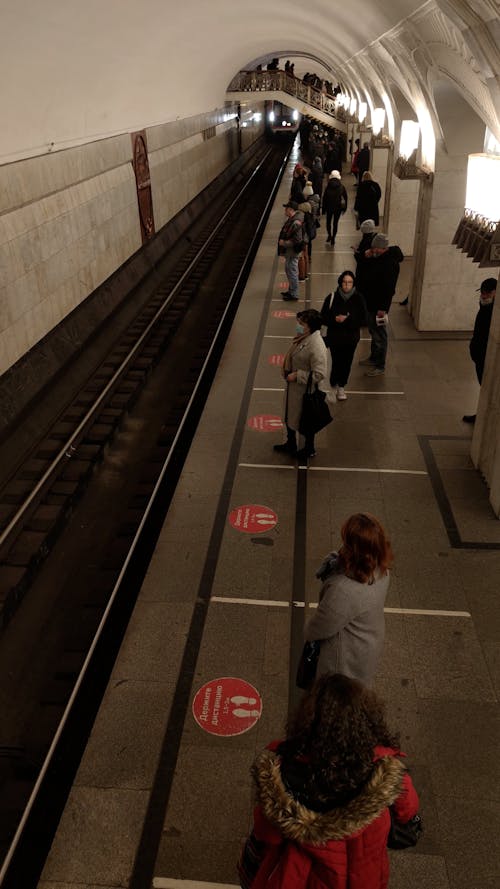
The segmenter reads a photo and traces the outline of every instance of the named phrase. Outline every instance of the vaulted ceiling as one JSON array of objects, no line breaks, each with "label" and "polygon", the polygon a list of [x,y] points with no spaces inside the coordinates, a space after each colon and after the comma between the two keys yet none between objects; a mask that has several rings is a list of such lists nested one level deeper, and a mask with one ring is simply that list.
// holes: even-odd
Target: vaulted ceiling
[{"label": "vaulted ceiling", "polygon": [[431,0],[416,7],[414,0],[317,0],[307,4],[300,0],[252,0],[252,4],[236,0],[133,0],[0,0],[0,61],[2,76],[0,163],[185,117],[224,105],[226,87],[235,73],[257,59],[275,56],[304,56],[332,73],[332,79],[341,80],[357,98],[391,102],[396,112],[398,95],[419,114],[429,114],[439,135],[439,121],[433,97],[433,82],[446,77],[500,141],[500,23],[497,0]]}]

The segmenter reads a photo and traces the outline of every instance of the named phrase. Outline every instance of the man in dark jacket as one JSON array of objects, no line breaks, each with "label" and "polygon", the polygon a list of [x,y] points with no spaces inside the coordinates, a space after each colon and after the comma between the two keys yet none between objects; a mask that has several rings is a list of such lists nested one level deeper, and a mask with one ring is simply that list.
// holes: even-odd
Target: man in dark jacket
[{"label": "man in dark jacket", "polygon": [[368,142],[364,142],[363,146],[359,152],[358,159],[358,182],[361,183],[364,172],[368,171],[370,166],[370,151]]},{"label": "man in dark jacket", "polygon": [[[485,360],[496,291],[497,281],[493,278],[488,278],[483,281],[480,288],[480,307],[475,320],[473,335],[469,345],[470,355],[475,365],[477,377],[481,386]],[[463,421],[471,424],[475,423],[476,415],[463,415]]]},{"label": "man in dark jacket", "polygon": [[278,254],[285,256],[285,271],[289,284],[289,289],[282,296],[283,300],[298,300],[298,270],[299,256],[303,249],[304,245],[303,222],[303,215],[298,212],[298,204],[290,200],[285,206],[286,221],[280,232],[278,243]]},{"label": "man in dark jacket", "polygon": [[398,245],[389,246],[387,234],[379,233],[373,239],[371,247],[358,262],[357,271],[357,286],[366,299],[368,327],[372,339],[370,355],[360,361],[361,365],[369,367],[367,376],[376,376],[384,374],[388,340],[387,330],[388,314],[395,291],[401,263],[405,257]]}]

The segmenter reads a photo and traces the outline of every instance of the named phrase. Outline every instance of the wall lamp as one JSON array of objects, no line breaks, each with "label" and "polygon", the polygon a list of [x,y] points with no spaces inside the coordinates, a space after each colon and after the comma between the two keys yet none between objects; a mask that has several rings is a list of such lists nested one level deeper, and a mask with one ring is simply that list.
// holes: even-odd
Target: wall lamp
[{"label": "wall lamp", "polygon": [[372,113],[372,131],[375,136],[379,134],[383,128],[385,120],[385,109],[381,108],[375,108]]},{"label": "wall lamp", "polygon": [[359,103],[358,114],[358,119],[361,124],[364,120],[365,120],[367,112],[368,107],[366,102],[361,102]]},{"label": "wall lamp", "polygon": [[395,162],[394,173],[400,179],[431,179],[433,175],[430,171],[418,165],[416,161],[416,158],[420,134],[420,126],[418,122],[413,120],[402,120],[400,139],[399,154]]}]

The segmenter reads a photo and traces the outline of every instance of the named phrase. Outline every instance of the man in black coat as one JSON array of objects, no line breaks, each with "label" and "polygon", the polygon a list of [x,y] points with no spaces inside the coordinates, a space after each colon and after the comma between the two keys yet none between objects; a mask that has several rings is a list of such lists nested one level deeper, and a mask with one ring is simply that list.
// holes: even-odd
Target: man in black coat
[{"label": "man in black coat", "polygon": [[[483,281],[480,288],[480,306],[475,321],[473,335],[469,345],[469,349],[470,355],[475,365],[477,377],[481,386],[485,360],[496,291],[497,281],[493,278],[488,278]],[[463,415],[463,421],[471,424],[475,423],[476,415]]]},{"label": "man in black coat", "polygon": [[373,239],[371,246],[360,259],[357,266],[357,280],[356,285],[366,298],[368,328],[372,338],[370,355],[360,361],[360,365],[369,367],[367,376],[384,375],[388,341],[387,329],[388,321],[388,314],[395,291],[401,263],[405,257],[398,245],[389,246],[387,234],[379,233]]}]

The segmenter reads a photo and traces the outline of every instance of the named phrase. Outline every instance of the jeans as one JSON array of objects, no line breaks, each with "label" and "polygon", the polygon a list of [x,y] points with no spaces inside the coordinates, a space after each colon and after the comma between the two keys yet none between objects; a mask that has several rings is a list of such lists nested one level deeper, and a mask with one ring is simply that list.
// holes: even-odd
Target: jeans
[{"label": "jeans", "polygon": [[289,284],[289,295],[298,299],[298,263],[299,259],[297,254],[289,255],[287,254],[285,258],[285,271]]},{"label": "jeans", "polygon": [[370,357],[374,365],[378,368],[385,369],[385,365],[388,341],[387,325],[376,325],[376,312],[367,311],[368,329],[372,337],[371,346],[371,353]]}]

